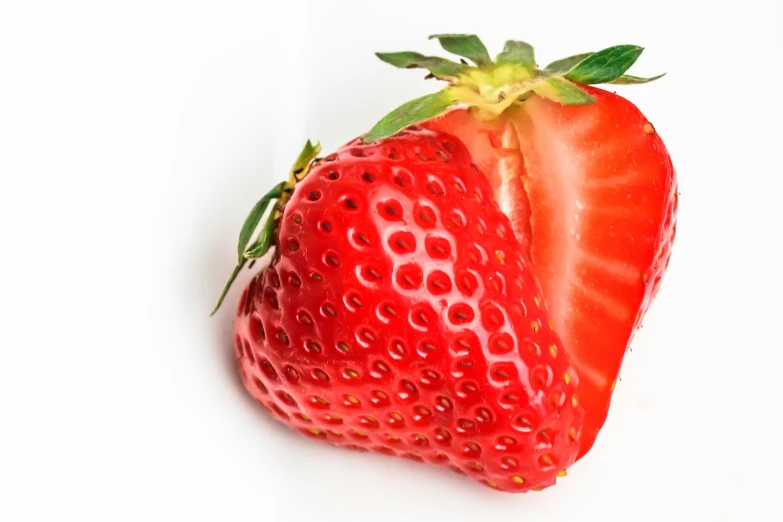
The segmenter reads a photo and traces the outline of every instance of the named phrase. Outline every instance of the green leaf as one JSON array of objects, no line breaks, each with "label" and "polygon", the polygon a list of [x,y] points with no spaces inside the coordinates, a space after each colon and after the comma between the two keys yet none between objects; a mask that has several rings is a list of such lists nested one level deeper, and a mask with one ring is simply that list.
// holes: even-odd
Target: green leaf
[{"label": "green leaf", "polygon": [[277,185],[257,202],[245,220],[240,231],[238,243],[238,262],[242,261],[243,255],[253,233],[260,222],[271,200],[279,198],[282,194],[284,182]]},{"label": "green leaf", "polygon": [[400,68],[423,68],[428,70],[434,75],[438,77],[456,77],[466,69],[466,66],[440,57],[431,57],[425,56],[419,53],[407,52],[380,53],[376,53],[376,56],[385,62]]},{"label": "green leaf", "polygon": [[256,241],[244,252],[243,257],[246,259],[254,259],[262,257],[269,249],[271,245],[274,232],[275,217],[274,212],[269,217],[265,225],[262,229]]},{"label": "green leaf", "polygon": [[[245,249],[255,229],[263,216],[265,211],[272,200],[278,199],[282,196],[285,182],[281,182],[266,194],[253,208],[243,224],[239,237],[238,248],[238,261],[227,282],[210,316],[214,315],[221,305],[234,281],[247,261],[247,253]],[[262,238],[269,242],[273,230],[268,230],[270,222],[274,224],[274,216],[270,215],[260,233],[258,238]],[[316,149],[320,150],[320,144],[313,147],[309,141],[295,164],[295,168],[304,154],[308,154]],[[249,248],[258,248],[261,239],[257,239]]]},{"label": "green leaf", "polygon": [[308,140],[291,168],[290,178],[290,182],[294,183],[300,174],[306,170],[309,165],[320,152],[322,148],[318,142],[314,145]]},{"label": "green leaf", "polygon": [[504,50],[497,56],[496,61],[499,65],[508,63],[521,65],[528,68],[535,68],[534,48],[529,44],[521,41],[510,40],[505,43]]},{"label": "green leaf", "polygon": [[663,73],[649,78],[645,78],[629,75],[623,75],[609,83],[621,85],[622,84],[632,85],[633,84],[641,84],[648,83],[654,81],[663,77],[667,73]]},{"label": "green leaf", "polygon": [[246,247],[250,241],[252,235],[260,221],[272,198],[267,195],[258,201],[246,218],[240,231],[238,246],[238,260],[241,260]]},{"label": "green leaf", "polygon": [[546,66],[544,70],[556,75],[561,75],[568,72],[582,61],[594,54],[595,53],[589,52],[571,56],[555,61]]},{"label": "green leaf", "polygon": [[243,258],[237,265],[232,272],[227,282],[224,287],[222,292],[214,308],[210,314],[211,317],[215,314],[222,304],[231,286],[245,264],[247,260]]},{"label": "green leaf", "polygon": [[445,112],[455,101],[451,93],[447,90],[442,90],[410,101],[397,108],[382,118],[362,139],[365,143],[388,137],[413,124],[429,119]]},{"label": "green leaf", "polygon": [[559,76],[554,76],[532,86],[531,90],[540,96],[557,102],[563,105],[586,105],[594,102],[595,98],[571,82]]},{"label": "green leaf", "polygon": [[620,45],[605,49],[591,55],[579,63],[564,76],[568,79],[581,84],[595,84],[612,82],[624,74],[635,62],[642,53],[643,48],[635,45]]},{"label": "green leaf", "polygon": [[454,34],[441,34],[437,35],[431,35],[428,39],[438,39],[442,47],[447,51],[470,60],[479,66],[491,64],[492,62],[488,52],[484,44],[476,35]]},{"label": "green leaf", "polygon": [[254,242],[248,247],[249,240],[262,218],[271,201],[278,200],[278,205],[286,201],[297,182],[307,174],[310,165],[321,150],[320,143],[313,144],[308,140],[290,170],[289,181],[279,183],[258,201],[245,220],[239,234],[238,249],[238,261],[227,282],[210,316],[214,315],[221,305],[234,281],[249,258],[257,258],[262,256],[270,249],[275,231],[275,219],[279,212],[277,206],[272,210]]}]

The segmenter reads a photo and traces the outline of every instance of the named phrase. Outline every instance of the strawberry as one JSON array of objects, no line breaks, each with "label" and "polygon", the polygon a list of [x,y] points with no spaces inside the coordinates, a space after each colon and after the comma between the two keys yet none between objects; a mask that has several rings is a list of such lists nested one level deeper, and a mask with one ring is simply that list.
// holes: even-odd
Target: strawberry
[{"label": "strawberry", "polygon": [[509,218],[525,253],[529,255],[552,321],[580,377],[579,396],[586,412],[580,457],[589,450],[604,423],[622,361],[633,336],[656,293],[669,261],[676,228],[677,184],[674,167],[661,138],[643,114],[625,98],[587,84],[609,83],[620,84],[644,83],[660,77],[646,79],[623,74],[643,52],[639,46],[623,45],[559,60],[539,71],[531,45],[511,40],[493,62],[481,40],[472,35],[436,35],[444,49],[474,61],[476,67],[410,52],[377,54],[381,59],[398,67],[423,67],[450,84],[443,90],[412,101],[392,112],[365,136],[366,141],[382,138],[409,124],[421,123],[424,127],[453,134],[467,146],[480,170],[488,177],[496,200]]},{"label": "strawberry", "polygon": [[[275,188],[255,206],[240,234],[240,259],[229,285],[248,258],[261,257],[272,242],[277,245],[269,266],[251,279],[239,302],[235,320],[235,347],[242,381],[250,395],[280,421],[307,436],[345,448],[370,451],[445,466],[501,491],[519,492],[551,486],[576,459],[584,411],[575,392],[578,380],[548,317],[527,256],[514,235],[510,222],[494,202],[488,178],[480,173],[462,142],[448,134],[409,127],[393,136],[367,145],[359,138],[322,159],[309,162],[319,149],[308,144],[292,170],[292,180]],[[246,246],[270,201],[279,198],[257,241]]]}]

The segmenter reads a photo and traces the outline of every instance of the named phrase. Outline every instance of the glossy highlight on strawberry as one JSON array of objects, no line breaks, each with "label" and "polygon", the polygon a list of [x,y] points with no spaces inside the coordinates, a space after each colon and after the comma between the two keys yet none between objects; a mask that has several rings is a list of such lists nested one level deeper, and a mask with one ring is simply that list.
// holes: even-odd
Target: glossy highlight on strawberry
[{"label": "glossy highlight on strawberry", "polygon": [[279,420],[307,436],[345,448],[377,452],[444,466],[499,490],[517,492],[550,486],[576,459],[584,413],[577,392],[578,379],[547,314],[527,256],[514,235],[509,219],[498,209],[487,178],[477,169],[462,142],[448,134],[412,128],[370,145],[358,139],[313,164],[296,186],[277,219],[277,249],[269,266],[250,281],[240,301],[235,322],[235,344],[242,380],[250,394]]}]

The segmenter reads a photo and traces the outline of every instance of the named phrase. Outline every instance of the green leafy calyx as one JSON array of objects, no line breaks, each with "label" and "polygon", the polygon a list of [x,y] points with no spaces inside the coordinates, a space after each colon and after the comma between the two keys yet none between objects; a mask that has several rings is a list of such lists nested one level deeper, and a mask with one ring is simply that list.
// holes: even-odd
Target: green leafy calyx
[{"label": "green leafy calyx", "polygon": [[[295,185],[307,175],[312,163],[321,150],[320,144],[313,145],[309,139],[291,168],[288,181],[282,182],[276,185],[255,204],[246,218],[240,231],[237,248],[237,264],[231,274],[211,314],[214,315],[220,307],[231,286],[242,269],[248,261],[262,257],[274,243],[275,239],[276,227],[284,207],[293,192]],[[274,201],[272,211],[266,215],[266,221],[260,228],[254,241],[250,241],[254,233],[259,227],[268,207]]]},{"label": "green leafy calyx", "polygon": [[[552,62],[543,69],[537,68],[533,46],[525,42],[512,40],[507,41],[502,52],[493,61],[481,40],[476,35],[440,34],[429,37],[437,40],[445,50],[463,58],[458,62],[439,57],[427,56],[414,52],[375,53],[381,60],[400,68],[421,68],[429,71],[429,76],[448,82],[448,86],[438,92],[407,102],[382,118],[363,138],[364,143],[390,136],[410,125],[438,116],[454,105],[465,105],[489,118],[498,116],[512,105],[521,103],[532,95],[537,95],[565,105],[586,105],[596,100],[581,87],[590,84],[642,84],[661,78],[663,74],[648,79],[624,74],[641,55],[643,48],[635,45],[617,45],[598,52],[583,53]],[[464,59],[470,60],[475,65],[470,65]]]}]

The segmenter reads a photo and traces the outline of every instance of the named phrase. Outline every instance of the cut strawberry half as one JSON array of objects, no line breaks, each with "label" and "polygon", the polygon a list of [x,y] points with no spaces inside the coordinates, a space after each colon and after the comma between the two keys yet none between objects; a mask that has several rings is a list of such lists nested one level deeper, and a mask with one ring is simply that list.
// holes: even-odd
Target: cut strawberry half
[{"label": "cut strawberry half", "polygon": [[434,76],[449,82],[445,90],[408,102],[384,118],[363,138],[367,141],[383,138],[412,123],[455,135],[468,147],[478,167],[488,176],[498,205],[509,216],[518,239],[530,256],[553,324],[580,375],[579,396],[586,411],[580,458],[591,448],[605,419],[625,351],[657,291],[669,260],[676,227],[677,187],[675,171],[665,146],[652,125],[632,103],[611,92],[586,85],[597,83],[642,83],[653,80],[624,75],[643,49],[626,45],[558,60],[542,70],[536,69],[532,46],[511,40],[494,62],[479,39],[472,35],[437,35],[444,49],[474,61],[475,67],[408,52],[378,54],[381,59],[399,67],[424,67]]}]

